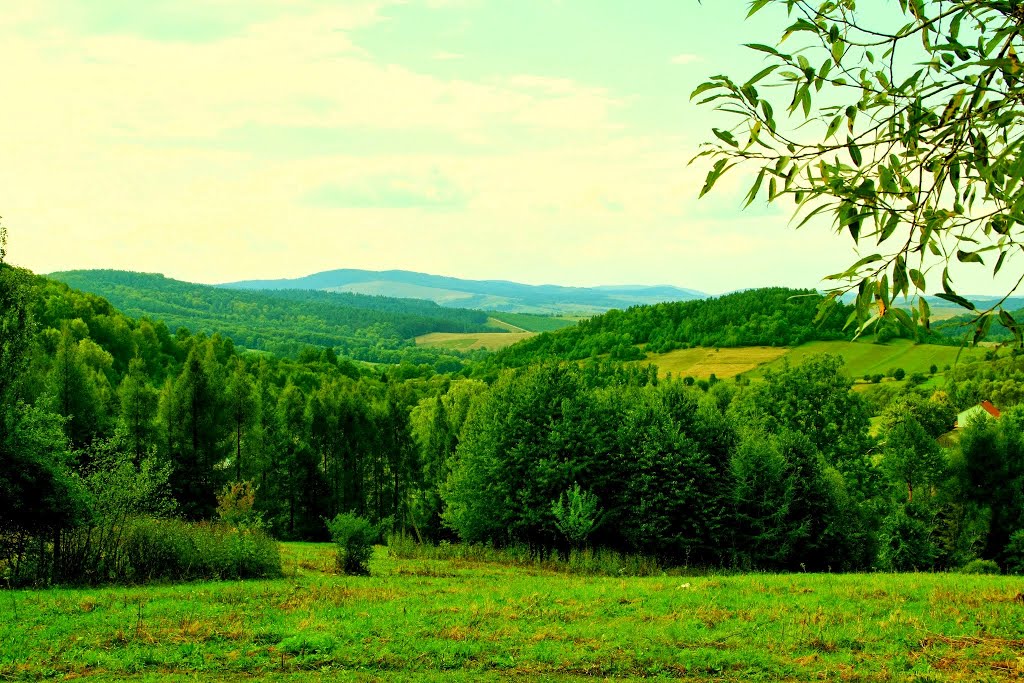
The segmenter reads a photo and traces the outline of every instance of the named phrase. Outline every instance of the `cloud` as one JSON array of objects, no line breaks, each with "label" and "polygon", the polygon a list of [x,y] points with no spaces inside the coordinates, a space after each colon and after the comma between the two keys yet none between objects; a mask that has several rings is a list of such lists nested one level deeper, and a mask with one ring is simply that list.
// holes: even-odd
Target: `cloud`
[{"label": "cloud", "polygon": [[390,176],[359,178],[347,185],[325,184],[305,193],[304,200],[308,205],[335,208],[364,209],[370,208],[399,209],[421,208],[432,209],[453,209],[465,206],[467,199],[461,190],[439,174],[435,172],[432,176],[423,178]]},{"label": "cloud", "polygon": [[703,57],[699,55],[687,53],[682,53],[674,56],[670,59],[670,63],[676,65],[683,65],[702,62],[705,61]]}]

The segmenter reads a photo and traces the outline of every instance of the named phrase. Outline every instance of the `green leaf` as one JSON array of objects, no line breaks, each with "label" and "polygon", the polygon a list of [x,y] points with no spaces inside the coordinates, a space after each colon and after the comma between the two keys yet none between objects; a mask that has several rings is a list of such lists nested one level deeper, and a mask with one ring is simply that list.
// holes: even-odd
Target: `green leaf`
[{"label": "green leaf", "polygon": [[974,304],[960,296],[953,293],[938,293],[934,296],[949,301],[969,310],[975,310],[976,308]]},{"label": "green leaf", "polygon": [[713,128],[712,131],[715,136],[724,142],[734,147],[739,147],[733,135],[728,131],[722,130],[717,128]]},{"label": "green leaf", "polygon": [[910,278],[916,288],[920,291],[925,291],[926,287],[925,277],[919,270],[911,268],[909,271]]},{"label": "green leaf", "polygon": [[767,45],[755,43],[751,43],[749,44],[744,44],[744,46],[750,49],[761,52],[777,56],[782,56],[782,53],[774,47]]},{"label": "green leaf", "polygon": [[891,236],[898,226],[900,221],[899,216],[896,212],[889,212],[888,217],[879,236],[878,243],[879,245]]},{"label": "green leaf", "polygon": [[888,312],[892,314],[897,320],[900,325],[909,332],[911,336],[916,335],[916,328],[914,323],[910,316],[903,309],[897,308],[891,308]]},{"label": "green leaf", "polygon": [[765,170],[761,169],[747,195],[744,207],[745,208],[751,205],[756,198],[764,178]]},{"label": "green leaf", "polygon": [[930,306],[923,296],[919,298],[918,302],[920,317],[927,331],[930,330]]},{"label": "green leaf", "polygon": [[859,147],[852,137],[848,137],[847,148],[851,158],[855,166],[859,167],[863,161],[862,154]]},{"label": "green leaf", "polygon": [[959,261],[967,263],[969,262],[984,263],[980,255],[976,252],[970,252],[962,250],[957,250],[957,257]]},{"label": "green leaf", "polygon": [[746,88],[752,86],[770,74],[781,66],[780,64],[773,64],[760,71],[745,83],[743,87]]}]

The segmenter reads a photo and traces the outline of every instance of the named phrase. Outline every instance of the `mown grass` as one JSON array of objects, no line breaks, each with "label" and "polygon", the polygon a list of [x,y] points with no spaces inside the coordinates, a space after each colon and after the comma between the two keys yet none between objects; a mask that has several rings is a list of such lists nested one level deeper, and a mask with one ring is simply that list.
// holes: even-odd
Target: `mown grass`
[{"label": "mown grass", "polygon": [[1008,577],[949,575],[750,575],[640,578],[586,577],[474,561],[394,560],[379,548],[369,577],[334,576],[330,545],[286,544],[285,579],[98,589],[61,589],[0,592],[0,678],[19,680],[89,676],[107,680],[287,679],[300,680],[505,680],[509,679],[568,680],[664,678],[697,681],[998,681],[1024,678],[1024,581]]}]

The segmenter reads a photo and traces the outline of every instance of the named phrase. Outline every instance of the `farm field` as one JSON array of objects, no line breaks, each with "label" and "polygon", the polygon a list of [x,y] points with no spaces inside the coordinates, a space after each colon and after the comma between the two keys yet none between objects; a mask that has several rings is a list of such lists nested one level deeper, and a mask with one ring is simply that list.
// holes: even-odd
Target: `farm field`
[{"label": "farm field", "polygon": [[839,354],[845,359],[847,371],[856,379],[866,374],[886,373],[890,368],[901,367],[909,374],[916,372],[927,374],[932,363],[941,369],[948,365],[982,359],[987,349],[926,344],[916,344],[909,340],[897,339],[883,344],[878,344],[868,341],[849,342],[843,341],[814,341],[794,348],[774,347],[750,347],[714,349],[699,348],[675,350],[664,354],[650,354],[645,362],[657,364],[662,375],[670,372],[675,376],[692,376],[699,379],[709,377],[712,373],[721,379],[760,369],[779,369],[786,360],[793,365],[798,365],[811,356],[823,353]]},{"label": "farm field", "polygon": [[649,578],[586,577],[479,562],[438,560],[395,560],[379,547],[368,577],[334,576],[331,545],[285,544],[286,579],[261,581],[0,592],[0,680],[85,677],[95,680],[250,680],[571,680],[663,678],[696,681],[990,681],[1019,680],[1024,673],[1024,582],[1020,578],[939,574],[662,576]]}]

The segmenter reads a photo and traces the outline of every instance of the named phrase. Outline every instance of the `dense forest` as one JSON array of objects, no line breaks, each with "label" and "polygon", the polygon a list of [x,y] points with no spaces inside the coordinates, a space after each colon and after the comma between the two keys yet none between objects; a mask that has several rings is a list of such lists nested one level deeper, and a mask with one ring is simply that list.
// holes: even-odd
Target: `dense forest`
[{"label": "dense forest", "polygon": [[126,315],[160,320],[172,330],[182,327],[207,334],[219,333],[243,348],[269,351],[279,355],[293,355],[305,346],[331,347],[348,357],[374,362],[394,363],[404,358],[433,356],[430,351],[413,349],[413,337],[432,332],[467,332],[502,331],[489,325],[486,312],[443,307],[429,301],[304,290],[259,291],[227,289],[173,280],[160,275],[108,270],[56,272],[48,276],[79,290],[101,295]]},{"label": "dense forest", "polygon": [[[711,381],[698,387],[659,379],[655,370],[603,357],[571,363],[542,356],[560,334],[575,341],[571,348],[599,347],[613,330],[633,329],[640,344],[767,341],[765,329],[791,335],[838,334],[838,324],[811,331],[815,300],[782,289],[745,292],[704,303],[634,309],[521,345],[533,363],[499,372],[485,362],[470,368],[487,382],[451,373],[403,374],[403,365],[371,365],[340,359],[333,348],[307,346],[294,358],[241,350],[228,337],[170,330],[164,322],[127,317],[103,299],[3,264],[0,268],[0,427],[0,566],[11,582],[104,580],[95,565],[121,536],[113,532],[130,517],[243,520],[281,539],[324,539],[325,521],[342,511],[426,543],[442,540],[527,546],[540,555],[590,547],[651,556],[668,565],[817,570],[957,568],[979,557],[1013,570],[1024,553],[1024,410],[1017,408],[1024,358],[954,368],[945,392],[887,382],[866,399],[855,391],[839,357],[821,356],[752,381]],[[972,422],[948,438],[957,411],[998,394],[1003,419]],[[878,435],[869,433],[870,416],[880,417]],[[241,518],[230,511],[249,501]]]}]

